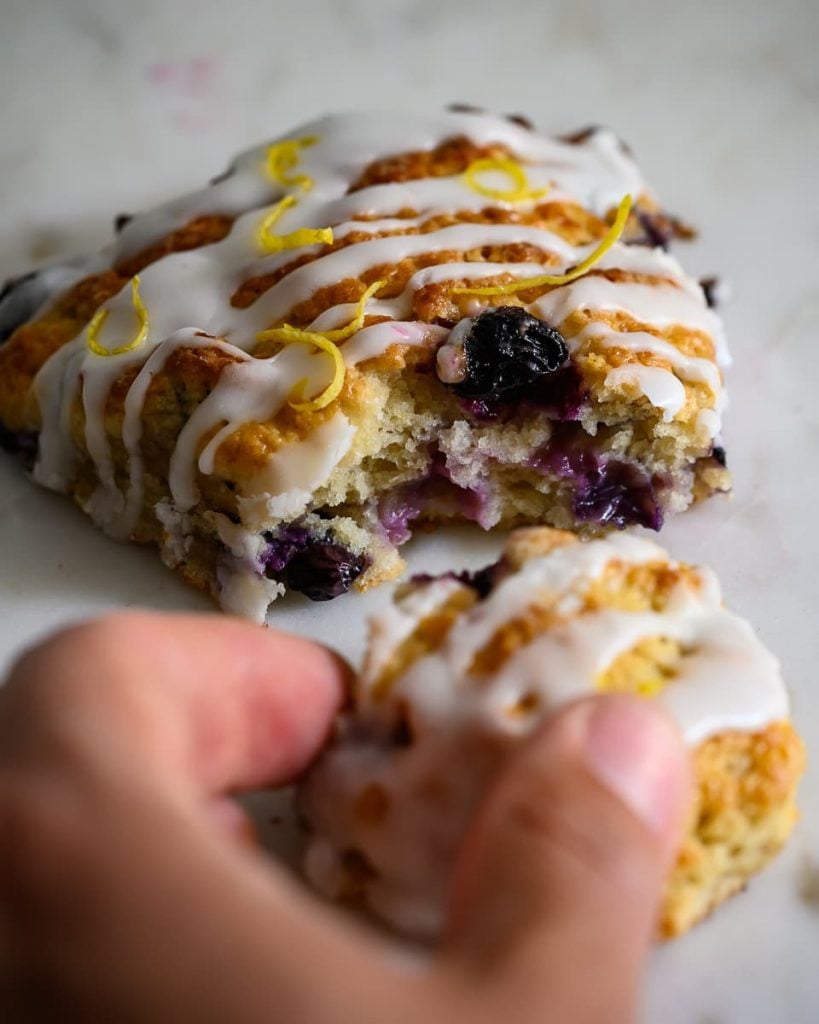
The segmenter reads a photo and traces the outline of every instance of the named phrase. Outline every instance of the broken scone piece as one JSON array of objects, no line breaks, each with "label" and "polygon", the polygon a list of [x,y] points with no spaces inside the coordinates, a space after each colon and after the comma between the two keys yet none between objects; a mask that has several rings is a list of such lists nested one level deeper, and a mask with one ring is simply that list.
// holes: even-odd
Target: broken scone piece
[{"label": "broken scone piece", "polygon": [[460,111],[433,114],[363,113],[324,118],[243,153],[211,184],[164,206],[118,220],[115,240],[99,254],[17,279],[0,294],[0,444],[22,456],[42,485],[68,494],[111,536],[157,545],[165,562],[232,611],[263,621],[270,602],[289,588],[320,601],[394,577],[403,567],[398,548],[422,522],[471,519],[486,528],[541,524],[591,531],[637,524],[658,529],[666,516],[730,485],[719,437],[727,356],[721,325],[702,289],[664,249],[673,232],[624,145],[607,129],[550,139],[513,120]]},{"label": "broken scone piece", "polygon": [[622,691],[659,701],[675,719],[692,752],[695,787],[682,845],[663,899],[658,929],[663,938],[681,934],[749,880],[782,847],[795,822],[795,791],[804,761],[802,742],[788,720],[788,700],[777,662],[746,622],[722,607],[719,584],[711,571],[675,562],[656,544],[628,534],[584,542],[565,532],[542,528],[513,533],[500,561],[482,572],[416,579],[399,590],[393,606],[373,621],[367,661],[333,742],[301,788],[301,806],[313,832],[306,858],[307,877],[325,896],[357,902],[401,932],[430,939],[439,934],[450,872],[463,834],[491,780],[512,752],[554,708],[585,693]]}]

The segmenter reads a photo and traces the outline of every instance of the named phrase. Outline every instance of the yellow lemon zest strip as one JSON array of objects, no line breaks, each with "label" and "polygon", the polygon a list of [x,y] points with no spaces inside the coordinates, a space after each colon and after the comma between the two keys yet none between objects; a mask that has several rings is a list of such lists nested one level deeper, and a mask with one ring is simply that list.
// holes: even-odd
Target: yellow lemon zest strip
[{"label": "yellow lemon zest strip", "polygon": [[[465,182],[472,190],[493,199],[515,203],[541,198],[547,194],[550,189],[529,190],[525,172],[519,163],[511,159],[480,158],[475,160],[469,165],[464,173]],[[508,175],[514,186],[509,189],[495,189],[481,183],[478,174],[493,171]]]},{"label": "yellow lemon zest strip", "polygon": [[314,229],[308,228],[302,228],[285,235],[276,235],[271,230],[272,226],[277,222],[286,211],[296,205],[297,199],[293,196],[286,196],[274,205],[261,222],[257,230],[257,239],[260,246],[266,253],[273,253],[293,248],[314,244],[332,244],[334,236],[331,228]]},{"label": "yellow lemon zest strip", "polygon": [[[334,377],[330,384],[320,395],[308,402],[290,402],[292,408],[303,411],[312,411],[324,408],[336,398],[342,389],[345,377],[345,368],[341,352],[336,343],[349,337],[363,326],[366,303],[386,282],[380,279],[368,287],[359,299],[355,316],[345,327],[323,332],[310,331],[299,329],[287,324],[258,333],[257,342],[271,341],[287,344],[299,343],[312,344],[332,356],[334,363]],[[302,394],[307,383],[306,379],[300,379],[290,391],[291,398],[298,392]]]},{"label": "yellow lemon zest strip", "polygon": [[[308,341],[319,349],[329,354],[333,360],[333,378],[327,388],[312,400],[296,402],[291,400],[298,395],[303,396],[307,382],[306,378],[300,379],[290,391],[290,406],[297,411],[315,411],[324,408],[337,398],[343,386],[345,378],[345,366],[341,350],[333,342],[319,334],[315,334],[310,337]],[[308,340],[304,339],[289,339],[285,344]]]},{"label": "yellow lemon zest strip", "polygon": [[319,141],[317,136],[309,136],[299,139],[291,139],[270,145],[266,151],[266,164],[267,172],[272,179],[278,183],[287,186],[295,185],[306,191],[313,187],[314,181],[309,175],[303,174],[290,175],[289,172],[296,166],[300,159],[299,149],[315,145]]},{"label": "yellow lemon zest strip", "polygon": [[362,327],[365,314],[365,307],[368,300],[385,284],[385,280],[379,280],[368,287],[358,301],[356,313],[350,323],[341,328],[320,332],[308,331],[285,324],[280,327],[266,330],[257,334],[257,341],[277,341],[285,343],[300,341],[310,342],[317,336],[333,342],[345,340]]},{"label": "yellow lemon zest strip", "polygon": [[487,287],[459,287],[452,290],[452,294],[495,295],[509,294],[547,285],[561,285],[572,281],[584,275],[594,264],[598,262],[619,239],[624,229],[630,213],[632,202],[631,196],[626,194],[620,202],[614,222],[596,249],[580,263],[571,270],[561,275],[544,275]]},{"label": "yellow lemon zest strip", "polygon": [[104,357],[120,355],[134,350],[142,345],[147,338],[148,330],[148,312],[139,294],[139,276],[135,275],[131,280],[133,306],[140,324],[138,332],[130,342],[114,348],[107,348],[99,343],[98,336],[108,316],[109,310],[105,308],[98,309],[87,327],[87,346],[93,353]]}]

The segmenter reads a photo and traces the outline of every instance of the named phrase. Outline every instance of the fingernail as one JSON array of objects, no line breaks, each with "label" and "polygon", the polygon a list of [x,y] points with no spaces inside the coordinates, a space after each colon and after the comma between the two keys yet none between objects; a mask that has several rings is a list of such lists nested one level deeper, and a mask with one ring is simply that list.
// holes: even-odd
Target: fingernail
[{"label": "fingernail", "polygon": [[663,836],[675,828],[679,815],[682,793],[687,781],[685,758],[680,737],[670,720],[659,710],[644,699],[624,696],[606,696],[598,699],[586,722],[585,753],[587,765],[600,782],[616,795],[649,829]]}]

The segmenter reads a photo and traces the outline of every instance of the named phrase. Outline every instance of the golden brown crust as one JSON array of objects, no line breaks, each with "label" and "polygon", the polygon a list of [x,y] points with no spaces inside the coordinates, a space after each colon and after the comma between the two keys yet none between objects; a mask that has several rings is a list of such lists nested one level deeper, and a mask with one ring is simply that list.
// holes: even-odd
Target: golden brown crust
[{"label": "golden brown crust", "polygon": [[79,333],[102,304],[122,289],[132,276],[169,253],[197,248],[219,240],[226,235],[233,218],[215,214],[197,218],[114,268],[82,279],[56,300],[49,310],[38,319],[19,327],[0,350],[0,418],[10,430],[34,430],[40,426],[40,413],[30,393],[35,376],[50,357]]},{"label": "golden brown crust", "polygon": [[682,934],[732,894],[744,888],[750,877],[768,864],[785,843],[797,819],[796,789],[805,765],[804,744],[789,722],[778,722],[757,733],[726,732],[703,742],[693,753],[694,793],[685,835],[674,869],[669,878],[658,924],[658,935],[666,939]]},{"label": "golden brown crust", "polygon": [[474,606],[477,601],[477,594],[471,588],[464,586],[456,591],[430,615],[420,621],[417,627],[396,649],[380,674],[379,679],[373,691],[376,697],[386,693],[394,679],[403,673],[419,658],[440,646],[451,628],[464,611]]},{"label": "golden brown crust", "polygon": [[455,175],[464,171],[469,164],[476,159],[490,157],[501,158],[510,156],[508,148],[498,143],[481,147],[462,135],[445,140],[434,149],[406,152],[373,161],[349,187],[347,192],[351,193],[373,185],[418,180],[423,178]]},{"label": "golden brown crust", "polygon": [[[796,820],[796,789],[805,766],[805,747],[790,721],[777,721],[755,732],[725,731],[702,741],[692,752],[692,794],[679,853],[668,879],[657,925],[658,938],[667,939],[682,934],[743,886],[776,855],[788,838]],[[612,560],[584,595],[584,607],[559,615],[554,606],[560,595],[550,594],[496,631],[478,652],[469,673],[487,675],[497,671],[516,650],[564,620],[606,607],[638,612],[648,610],[663,612],[675,587],[699,588],[700,580],[692,566],[657,561],[636,565]],[[662,636],[651,636],[617,658],[596,681],[597,690],[633,693],[652,698],[674,679],[685,652],[678,642]],[[417,660],[439,649],[455,622],[477,602],[476,591],[465,584],[442,605],[432,611],[398,647],[373,686],[381,696]],[[543,527],[515,531],[507,541],[499,566],[499,577],[520,569],[529,561],[580,542],[574,534]],[[526,694],[511,713],[528,714],[537,711],[536,695]],[[414,590],[429,583],[409,583],[397,596],[404,599]],[[411,729],[411,709],[402,716]]]},{"label": "golden brown crust", "polygon": [[230,231],[234,218],[225,214],[213,213],[195,218],[137,254],[120,262],[116,267],[117,271],[126,281],[152,263],[172,253],[196,249],[222,240]]}]

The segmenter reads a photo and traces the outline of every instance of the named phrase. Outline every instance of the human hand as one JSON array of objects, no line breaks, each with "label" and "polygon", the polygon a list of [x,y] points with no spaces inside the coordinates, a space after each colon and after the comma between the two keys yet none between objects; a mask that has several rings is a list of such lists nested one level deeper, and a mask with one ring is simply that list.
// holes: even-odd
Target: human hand
[{"label": "human hand", "polygon": [[243,817],[229,795],[294,779],[317,753],[343,696],[346,669],[332,654],[308,641],[223,618],[127,614],[68,629],[28,653],[17,663],[0,695],[0,1019],[12,1021],[200,1022],[315,1024],[427,1024],[633,1021],[661,888],[678,836],[688,783],[685,755],[674,730],[648,702],[613,696],[584,700],[554,715],[514,759],[491,791],[467,838],[454,878],[449,935],[427,966],[385,954],[384,941],[316,900],[252,844],[243,840]]}]

